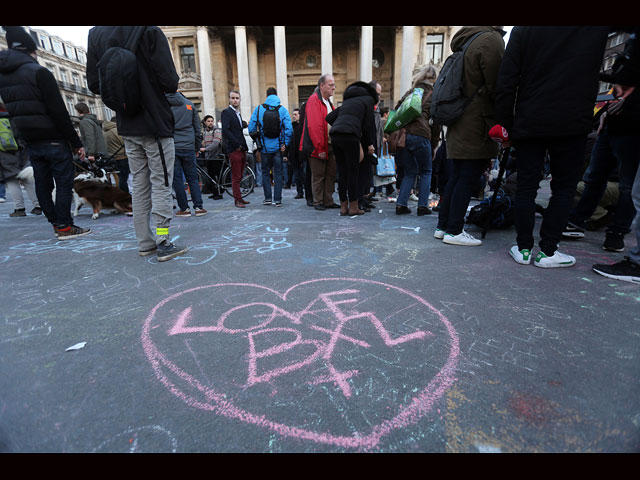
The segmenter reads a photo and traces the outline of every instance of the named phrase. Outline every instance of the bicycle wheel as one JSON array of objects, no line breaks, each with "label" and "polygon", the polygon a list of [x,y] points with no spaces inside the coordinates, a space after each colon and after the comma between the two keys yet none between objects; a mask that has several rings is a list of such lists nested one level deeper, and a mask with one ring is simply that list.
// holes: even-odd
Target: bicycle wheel
[{"label": "bicycle wheel", "polygon": [[204,194],[213,193],[215,190],[215,186],[213,183],[199,166],[198,165],[197,170],[198,182],[202,193]]},{"label": "bicycle wheel", "polygon": [[[240,183],[241,196],[244,197],[251,193],[255,187],[256,179],[253,170],[247,165],[244,170]],[[227,194],[233,197],[231,168],[227,166],[222,176],[223,180],[221,186]]]}]

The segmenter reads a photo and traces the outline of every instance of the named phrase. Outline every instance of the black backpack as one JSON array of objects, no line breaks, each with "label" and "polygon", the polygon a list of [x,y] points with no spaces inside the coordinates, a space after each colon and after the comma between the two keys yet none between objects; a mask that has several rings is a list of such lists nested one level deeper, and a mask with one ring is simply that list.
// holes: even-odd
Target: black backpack
[{"label": "black backpack", "polygon": [[[510,195],[506,194],[504,190],[500,188],[496,197],[494,205],[491,214],[491,220],[488,227],[498,229],[507,228],[515,224],[515,211],[514,198]],[[489,209],[492,196],[485,199],[481,202],[470,209],[469,213],[466,219],[466,223],[473,224],[483,228],[486,226],[489,219]]]},{"label": "black backpack", "polygon": [[145,28],[140,26],[135,28],[124,47],[111,47],[104,53],[97,64],[100,94],[104,104],[119,114],[132,116],[140,112],[142,108],[138,78],[138,71],[137,60],[135,52]]},{"label": "black backpack", "polygon": [[280,104],[276,107],[271,107],[266,104],[263,104],[265,111],[263,115],[262,126],[262,132],[265,137],[270,138],[279,138],[281,129],[281,121],[279,113]]},{"label": "black backpack", "polygon": [[462,49],[455,52],[447,58],[437,79],[433,87],[430,112],[431,121],[440,125],[450,126],[458,120],[462,115],[465,109],[472,100],[479,89],[470,97],[465,97],[462,90],[464,78],[464,56],[467,49],[472,42],[480,35],[488,32],[478,32],[473,36],[463,45]]}]

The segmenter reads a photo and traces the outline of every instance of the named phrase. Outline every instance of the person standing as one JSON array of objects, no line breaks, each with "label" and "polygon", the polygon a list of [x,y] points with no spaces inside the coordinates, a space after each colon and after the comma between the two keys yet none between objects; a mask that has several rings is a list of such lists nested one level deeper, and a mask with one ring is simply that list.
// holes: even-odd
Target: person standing
[{"label": "person standing", "polygon": [[311,171],[314,208],[318,210],[324,210],[328,208],[341,208],[333,201],[333,194],[335,190],[336,174],[336,163],[334,155],[330,150],[328,125],[325,118],[334,108],[330,100],[336,88],[335,80],[332,75],[326,74],[320,77],[317,87],[306,103],[304,116],[303,131],[300,148],[307,157]]},{"label": "person standing", "polygon": [[374,116],[374,107],[378,102],[378,95],[374,87],[367,83],[359,81],[348,86],[343,95],[344,100],[342,105],[327,115],[327,121],[331,126],[331,141],[335,153],[337,166],[339,171],[338,180],[338,189],[340,201],[340,215],[360,215],[366,212],[358,207],[362,192],[362,187],[359,181],[360,176],[359,171],[367,166],[362,164],[369,161],[367,157],[373,155],[376,151],[377,137]]},{"label": "person standing", "polygon": [[[283,154],[291,140],[293,131],[289,114],[286,108],[282,105],[275,88],[271,87],[267,89],[267,96],[265,102],[254,109],[248,126],[249,134],[260,138],[260,154],[262,166],[262,182],[264,194],[264,205],[274,204],[279,208],[282,204],[283,172]],[[274,186],[273,193],[271,186],[270,169],[273,173]]]},{"label": "person standing", "polygon": [[203,207],[203,202],[196,167],[196,153],[202,143],[199,116],[195,105],[180,92],[166,94],[174,116],[175,133],[174,134],[175,156],[173,186],[180,211],[175,213],[175,217],[190,217],[191,213],[186,195],[184,178],[188,183],[195,216],[203,216],[208,213]]},{"label": "person standing", "polygon": [[292,180],[296,187],[297,193],[294,199],[300,199],[304,198],[304,183],[305,166],[303,160],[303,156],[298,148],[300,141],[302,129],[302,125],[300,119],[300,109],[298,107],[292,111],[292,140],[289,145],[288,150],[288,156],[292,169]]},{"label": "person standing", "polygon": [[116,115],[109,120],[105,120],[102,127],[105,142],[107,146],[107,153],[109,157],[114,159],[118,174],[118,188],[124,192],[129,193],[128,181],[130,173],[124,142],[117,130]]},{"label": "person standing", "polygon": [[442,240],[446,244],[468,246],[479,246],[483,242],[464,231],[464,220],[471,197],[473,188],[498,152],[498,145],[488,137],[488,132],[494,124],[494,110],[496,83],[505,47],[503,37],[505,33],[500,27],[484,26],[473,26],[460,29],[454,36],[451,42],[452,51],[461,50],[466,42],[479,33],[469,46],[464,55],[464,71],[462,89],[465,97],[472,99],[459,119],[447,128],[446,140],[448,157],[451,161],[451,172],[440,200],[438,222],[434,237]]},{"label": "person standing", "polygon": [[250,203],[242,198],[240,187],[240,182],[245,168],[247,164],[247,153],[248,149],[243,132],[244,124],[240,111],[240,104],[241,100],[240,93],[236,90],[232,90],[229,95],[229,107],[221,112],[221,116],[223,144],[230,162],[232,173],[232,190],[236,208],[243,208]]},{"label": "person standing", "polygon": [[402,97],[395,109],[400,106],[406,97],[412,93],[415,88],[419,88],[423,90],[421,115],[405,126],[406,135],[405,146],[401,151],[399,161],[403,164],[404,174],[399,190],[396,207],[396,214],[407,214],[411,212],[407,204],[416,178],[419,174],[419,182],[418,186],[419,196],[417,211],[418,216],[426,215],[433,213],[428,205],[429,200],[432,170],[432,138],[436,144],[439,137],[439,125],[430,126],[430,113],[432,92],[437,73],[433,65],[426,65],[414,76],[412,88]]},{"label": "person standing", "polygon": [[[97,26],[88,31],[87,76],[89,90],[100,95],[101,87],[97,64],[110,47],[124,47],[129,39],[139,35],[135,51],[138,84],[142,109],[136,112],[117,111],[117,128],[124,141],[132,176],[132,191],[133,220],[140,256],[156,255],[160,263],[184,254],[188,251],[188,247],[175,245],[170,241],[169,228],[173,213],[172,188],[175,150],[174,145],[174,127],[173,114],[164,94],[177,92],[179,76],[176,71],[167,39],[162,31],[157,26]],[[155,224],[155,236],[150,228],[150,216]]]},{"label": "person standing", "polygon": [[107,147],[103,133],[103,129],[98,120],[96,115],[91,113],[88,106],[84,103],[80,102],[74,106],[75,109],[80,119],[79,128],[81,136],[85,149],[88,160],[93,162],[107,153]]},{"label": "person standing", "polygon": [[[26,145],[27,154],[34,170],[35,190],[41,208],[59,240],[65,240],[87,235],[92,230],[79,227],[73,224],[71,213],[72,192],[75,170],[73,162],[73,154],[77,154],[82,161],[85,156],[85,149],[73,126],[53,74],[46,68],[38,64],[36,57],[37,47],[34,40],[21,26],[2,26],[6,33],[8,50],[0,52],[0,96],[5,104],[8,112]],[[56,200],[51,199],[55,180]]]},{"label": "person standing", "polygon": [[[517,264],[530,264],[532,260],[535,266],[546,268],[570,267],[576,263],[575,257],[558,252],[558,245],[567,222],[583,164],[588,134],[592,131],[594,107],[599,84],[599,74],[610,27],[550,26],[540,27],[516,26],[512,31],[499,74],[496,90],[496,120],[506,131],[517,153],[517,190],[515,204],[517,243],[508,252]],[[535,215],[535,201],[547,151],[550,159],[551,196],[540,227],[539,253],[533,258]]]}]

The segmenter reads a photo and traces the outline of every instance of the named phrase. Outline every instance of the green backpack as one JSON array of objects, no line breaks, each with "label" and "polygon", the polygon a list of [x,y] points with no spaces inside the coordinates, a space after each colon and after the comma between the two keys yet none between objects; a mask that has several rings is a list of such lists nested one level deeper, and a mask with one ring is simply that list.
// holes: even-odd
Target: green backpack
[{"label": "green backpack", "polygon": [[9,152],[13,152],[17,151],[19,147],[15,138],[12,131],[10,121],[8,118],[0,118],[0,151]]}]

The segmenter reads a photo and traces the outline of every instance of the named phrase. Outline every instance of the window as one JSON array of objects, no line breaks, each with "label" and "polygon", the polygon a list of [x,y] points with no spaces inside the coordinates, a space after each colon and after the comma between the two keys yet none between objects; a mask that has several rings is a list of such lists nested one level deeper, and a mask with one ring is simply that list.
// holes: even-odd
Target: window
[{"label": "window", "polygon": [[65,54],[63,45],[60,41],[53,39],[52,38],[53,51],[58,54],[64,56],[64,54]]},{"label": "window", "polygon": [[613,36],[611,36],[607,42],[607,47],[605,48],[612,48],[624,42],[624,33],[619,33],[617,34],[613,34]]},{"label": "window", "polygon": [[74,107],[75,103],[73,97],[69,96],[65,96],[66,105],[67,109],[70,115],[74,115],[78,114],[75,111]]},{"label": "window", "polygon": [[74,86],[78,88],[81,88],[80,82],[80,78],[78,74],[74,72],[72,74],[73,82]]},{"label": "window", "polygon": [[98,115],[98,111],[94,102],[89,102],[88,106],[91,113],[96,115],[96,116]]},{"label": "window", "polygon": [[185,46],[180,48],[180,53],[183,73],[196,72],[195,59],[195,50],[193,46]]},{"label": "window", "polygon": [[60,69],[60,77],[61,81],[65,84],[69,84],[69,80],[67,71],[63,69]]},{"label": "window", "polygon": [[46,36],[41,34],[38,34],[39,40],[39,42],[42,48],[48,51],[52,51],[50,50],[52,49],[49,37]]},{"label": "window", "polygon": [[78,55],[78,59],[81,63],[86,64],[86,57],[85,52],[81,50],[77,50]]},{"label": "window", "polygon": [[444,34],[427,34],[426,57],[425,61],[433,64],[437,64],[441,62],[443,53],[444,38]]}]

